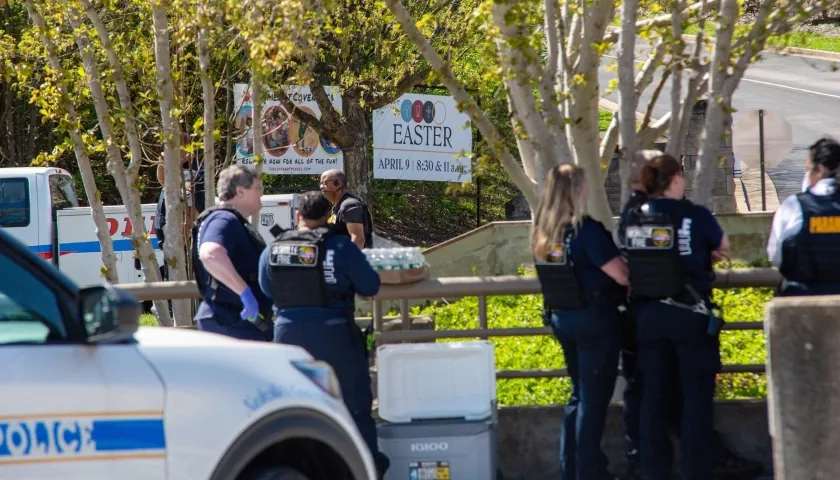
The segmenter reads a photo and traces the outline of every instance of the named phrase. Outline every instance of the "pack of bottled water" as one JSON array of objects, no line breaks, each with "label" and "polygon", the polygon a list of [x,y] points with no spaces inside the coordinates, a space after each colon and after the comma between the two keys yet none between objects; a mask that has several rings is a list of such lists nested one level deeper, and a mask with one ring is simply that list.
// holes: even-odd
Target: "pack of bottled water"
[{"label": "pack of bottled water", "polygon": [[384,248],[364,249],[363,251],[368,261],[373,268],[377,270],[401,270],[418,269],[424,267],[426,263],[425,258],[421,252],[420,248],[414,247],[406,248]]}]

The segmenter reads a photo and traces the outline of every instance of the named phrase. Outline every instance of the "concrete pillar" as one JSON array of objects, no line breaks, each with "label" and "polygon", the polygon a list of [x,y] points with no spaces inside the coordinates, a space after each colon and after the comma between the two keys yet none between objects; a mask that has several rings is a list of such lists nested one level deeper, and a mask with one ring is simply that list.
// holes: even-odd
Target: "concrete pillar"
[{"label": "concrete pillar", "polygon": [[770,433],[773,441],[774,471],[776,480],[829,480],[840,479],[840,367],[840,296],[823,296],[819,297],[778,298],[771,301],[765,313],[765,329],[767,336],[768,366],[768,409]]},{"label": "concrete pillar", "polygon": [[[719,161],[715,171],[715,177],[713,185],[713,212],[718,213],[736,213],[734,193],[734,158],[732,148],[731,129],[732,119],[731,114],[725,114],[725,124],[724,135],[718,148],[718,155]],[[697,162],[704,129],[705,116],[707,107],[707,100],[701,99],[694,105],[681,156],[686,173],[688,178],[692,178]],[[691,181],[687,185],[686,193],[690,198],[691,186]]]}]

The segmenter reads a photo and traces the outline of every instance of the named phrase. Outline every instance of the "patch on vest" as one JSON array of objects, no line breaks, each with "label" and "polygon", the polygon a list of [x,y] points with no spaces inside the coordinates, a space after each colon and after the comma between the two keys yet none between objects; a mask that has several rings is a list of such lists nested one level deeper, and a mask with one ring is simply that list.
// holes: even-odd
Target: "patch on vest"
[{"label": "patch on vest", "polygon": [[285,266],[308,267],[313,267],[317,265],[318,253],[318,246],[310,244],[282,244],[280,245],[272,245],[269,262],[270,266]]},{"label": "patch on vest", "polygon": [[334,214],[332,214],[328,217],[327,222],[329,224],[335,224],[337,219],[336,215]]},{"label": "patch on vest", "polygon": [[632,250],[661,250],[673,248],[674,240],[674,229],[670,226],[627,226],[625,236],[625,248]]},{"label": "patch on vest", "polygon": [[818,216],[809,218],[809,233],[814,234],[835,234],[840,233],[840,216]]},{"label": "patch on vest", "polygon": [[566,249],[561,245],[552,244],[549,249],[546,261],[553,264],[565,265],[567,261]]}]

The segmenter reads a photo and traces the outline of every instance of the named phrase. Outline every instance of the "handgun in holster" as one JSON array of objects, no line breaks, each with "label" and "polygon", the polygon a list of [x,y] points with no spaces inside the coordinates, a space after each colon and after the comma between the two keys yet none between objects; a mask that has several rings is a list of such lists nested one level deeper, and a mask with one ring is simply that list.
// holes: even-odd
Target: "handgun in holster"
[{"label": "handgun in holster", "polygon": [[701,303],[705,304],[708,316],[706,333],[709,336],[714,338],[718,336],[722,330],[724,323],[722,316],[722,311],[719,306],[711,302],[707,302],[703,300],[695,289],[691,285],[685,284],[686,289],[698,304]]}]

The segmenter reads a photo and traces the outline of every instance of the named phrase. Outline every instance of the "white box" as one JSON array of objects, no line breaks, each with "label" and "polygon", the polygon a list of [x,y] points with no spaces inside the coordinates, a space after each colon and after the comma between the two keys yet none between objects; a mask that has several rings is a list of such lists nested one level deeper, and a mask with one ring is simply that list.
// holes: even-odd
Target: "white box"
[{"label": "white box", "polygon": [[399,423],[425,419],[461,418],[468,420],[481,420],[493,416],[496,398],[496,381],[493,346],[488,340],[463,342],[414,344],[388,344],[378,347],[376,356],[378,367],[378,406],[380,418],[386,422]]}]

